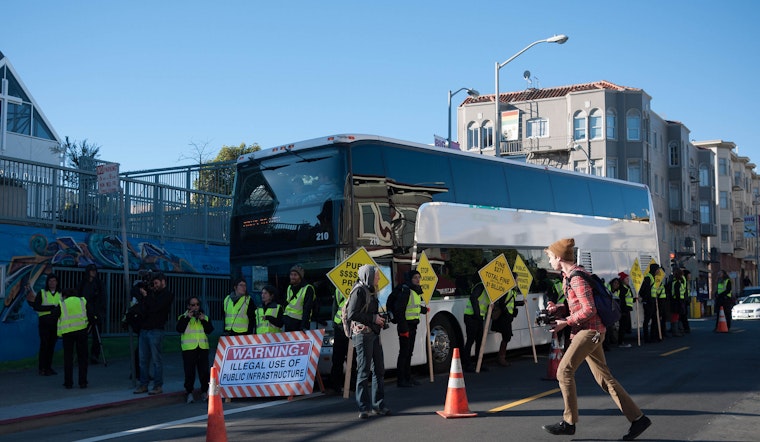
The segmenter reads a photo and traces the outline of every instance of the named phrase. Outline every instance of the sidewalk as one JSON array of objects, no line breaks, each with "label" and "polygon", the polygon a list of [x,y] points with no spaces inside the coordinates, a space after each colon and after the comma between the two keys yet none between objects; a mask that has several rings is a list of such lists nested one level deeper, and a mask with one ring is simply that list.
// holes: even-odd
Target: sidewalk
[{"label": "sidewalk", "polygon": [[59,374],[51,376],[39,376],[37,369],[5,372],[0,380],[0,389],[2,396],[0,407],[0,426],[32,419],[90,410],[118,404],[162,398],[173,395],[179,402],[184,395],[184,377],[181,351],[163,354],[164,371],[163,394],[154,396],[146,394],[132,394],[137,384],[130,379],[130,368],[128,359],[108,361],[108,365],[98,364],[89,366],[88,375],[88,388],[80,389],[77,385],[77,366],[74,367],[74,387],[67,390],[63,385],[63,366],[53,366]]}]

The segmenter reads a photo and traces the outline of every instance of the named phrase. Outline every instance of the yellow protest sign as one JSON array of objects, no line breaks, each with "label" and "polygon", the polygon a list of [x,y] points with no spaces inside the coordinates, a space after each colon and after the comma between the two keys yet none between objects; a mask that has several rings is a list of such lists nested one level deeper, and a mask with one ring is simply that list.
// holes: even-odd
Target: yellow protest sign
[{"label": "yellow protest sign", "polygon": [[524,262],[520,256],[521,255],[517,255],[512,271],[514,275],[517,280],[517,284],[520,291],[524,296],[528,294],[533,280],[533,276]]},{"label": "yellow protest sign", "polygon": [[[326,274],[328,278],[347,298],[350,293],[351,289],[358,279],[358,270],[362,265],[369,264],[379,268],[377,263],[374,261],[365,248],[362,247],[353,253]],[[377,290],[378,292],[390,283],[390,282],[381,270]]]},{"label": "yellow protest sign", "polygon": [[638,258],[636,258],[632,267],[630,271],[630,280],[633,285],[634,289],[638,292],[640,288],[643,281],[643,273],[642,273]]},{"label": "yellow protest sign", "polygon": [[422,295],[421,295],[426,304],[429,304],[438,281],[438,278],[424,251],[423,251],[416,269],[420,274],[420,285],[423,291]]},{"label": "yellow protest sign", "polygon": [[496,301],[515,286],[515,281],[504,254],[500,255],[487,264],[482,268],[478,272],[488,295],[492,303]]}]

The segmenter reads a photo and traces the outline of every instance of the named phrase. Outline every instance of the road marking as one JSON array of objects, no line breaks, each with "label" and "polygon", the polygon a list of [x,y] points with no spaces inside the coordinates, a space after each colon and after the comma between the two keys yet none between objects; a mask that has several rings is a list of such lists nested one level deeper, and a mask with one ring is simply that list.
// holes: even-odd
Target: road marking
[{"label": "road marking", "polygon": [[[184,419],[167,422],[150,426],[132,429],[116,433],[102,435],[77,441],[78,442],[96,442],[134,435],[190,423],[207,420],[209,415],[202,415]],[[322,393],[313,393],[313,394],[293,398],[292,400],[278,400],[236,409],[224,411],[225,416],[243,412],[285,404],[293,401],[322,395]]]},{"label": "road marking", "polygon": [[560,392],[560,388],[556,388],[551,390],[523,399],[492,409],[487,412],[492,413],[503,411],[507,409],[515,407],[537,399],[559,392]]},{"label": "road marking", "polygon": [[688,347],[684,347],[680,348],[664,353],[659,356],[663,357],[667,356],[683,351],[688,350],[690,347],[686,346]]}]

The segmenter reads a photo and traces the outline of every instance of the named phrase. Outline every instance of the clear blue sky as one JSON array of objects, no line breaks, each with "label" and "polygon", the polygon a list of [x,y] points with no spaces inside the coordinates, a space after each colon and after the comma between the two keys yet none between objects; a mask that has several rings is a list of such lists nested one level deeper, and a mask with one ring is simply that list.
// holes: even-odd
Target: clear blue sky
[{"label": "clear blue sky", "polygon": [[[31,0],[3,2],[0,46],[59,135],[100,144],[102,159],[121,163],[122,172],[192,163],[190,143],[207,144],[214,156],[220,146],[256,143],[265,147],[337,133],[368,133],[427,143],[447,132],[447,91],[472,87],[484,94],[494,94],[494,63],[504,61],[531,42],[561,33],[571,37],[565,45],[543,44],[533,47],[501,70],[500,91],[524,90],[523,71],[530,70],[544,88],[602,80],[642,89],[653,97],[652,110],[664,118],[684,122],[695,140],[722,139],[736,142],[741,153],[760,165],[760,153],[754,113],[760,103],[760,45],[752,38],[760,20],[760,1],[651,0],[631,1],[406,1],[216,1],[174,0],[54,1]],[[455,106],[467,96],[463,92],[455,97]]]}]

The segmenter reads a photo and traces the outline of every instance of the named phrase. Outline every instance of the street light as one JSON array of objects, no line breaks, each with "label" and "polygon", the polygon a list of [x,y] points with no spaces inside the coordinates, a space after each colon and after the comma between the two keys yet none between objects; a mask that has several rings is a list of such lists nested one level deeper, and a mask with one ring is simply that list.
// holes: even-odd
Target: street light
[{"label": "street light", "polygon": [[760,285],[760,249],[758,249],[758,235],[760,232],[758,232],[758,207],[760,204],[760,195],[755,195],[753,199],[754,213],[754,230],[755,244],[756,272],[756,277],[757,285]]},{"label": "street light", "polygon": [[479,97],[479,92],[473,89],[463,87],[452,93],[449,89],[448,96],[448,129],[447,146],[450,147],[451,141],[451,130],[452,126],[451,117],[451,111],[452,97],[461,91],[466,90],[469,96],[473,98]]},{"label": "street light", "polygon": [[588,174],[592,174],[591,169],[591,160],[589,152],[584,149],[580,144],[575,144],[571,150],[576,151],[580,151],[584,153],[587,159],[587,163],[588,167],[587,172]]},{"label": "street light", "polygon": [[536,41],[530,44],[502,63],[495,62],[495,111],[496,115],[495,120],[494,141],[495,155],[500,156],[501,126],[501,119],[499,101],[499,70],[510,62],[529,49],[534,46],[541,43],[553,43],[564,44],[568,39],[567,35],[561,34],[545,39]]}]

